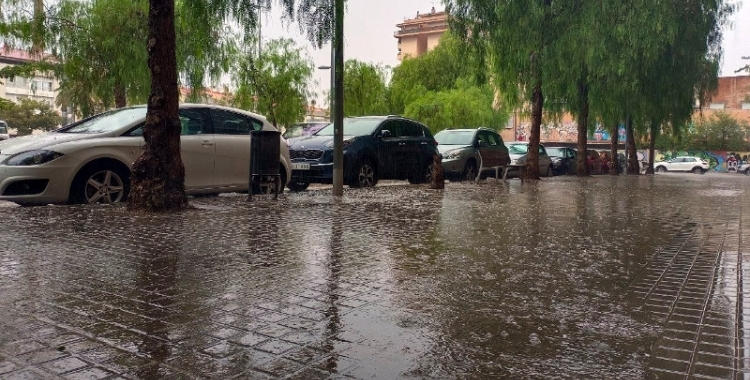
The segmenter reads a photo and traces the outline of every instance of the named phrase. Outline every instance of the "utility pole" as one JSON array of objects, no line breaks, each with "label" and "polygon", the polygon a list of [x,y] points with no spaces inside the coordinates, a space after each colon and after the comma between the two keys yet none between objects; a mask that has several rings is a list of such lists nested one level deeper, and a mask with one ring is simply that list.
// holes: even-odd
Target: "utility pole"
[{"label": "utility pole", "polygon": [[335,74],[334,81],[334,97],[333,106],[334,140],[333,186],[333,196],[338,197],[343,196],[343,113],[344,97],[343,88],[344,64],[343,60],[344,14],[344,0],[333,0],[335,5],[334,26],[333,57],[334,55],[333,69]]}]

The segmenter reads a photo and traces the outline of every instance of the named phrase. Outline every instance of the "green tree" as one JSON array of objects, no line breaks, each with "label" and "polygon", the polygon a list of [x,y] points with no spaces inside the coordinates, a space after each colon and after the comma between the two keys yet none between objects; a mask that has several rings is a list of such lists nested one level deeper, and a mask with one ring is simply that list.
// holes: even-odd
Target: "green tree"
[{"label": "green tree", "polygon": [[303,119],[306,111],[306,104],[310,94],[308,86],[313,74],[313,62],[302,48],[298,47],[292,39],[276,39],[268,42],[260,56],[256,59],[247,54],[240,58],[235,74],[237,89],[235,93],[234,105],[241,108],[249,109],[254,108],[259,112],[266,115],[271,123],[288,126]]},{"label": "green tree", "polygon": [[388,112],[386,102],[386,78],[387,74],[386,69],[379,66],[355,60],[348,60],[345,64],[344,87],[344,94],[346,101],[344,105],[344,116],[358,116],[380,114],[384,114]]},{"label": "green tree", "polygon": [[48,131],[57,127],[61,124],[62,120],[61,116],[47,102],[33,100],[29,98],[20,99],[18,103],[9,105],[6,109],[0,109],[0,119],[6,121],[10,127],[17,129],[18,136],[31,134],[35,130]]},{"label": "green tree", "polygon": [[683,137],[686,142],[686,148],[689,150],[712,151],[745,151],[750,150],[750,144],[748,144],[747,139],[750,134],[750,125],[744,121],[739,121],[726,112],[719,112],[705,119],[700,119]]},{"label": "green tree", "polygon": [[509,115],[504,112],[496,111],[492,106],[494,95],[493,91],[487,86],[483,88],[475,86],[465,86],[458,88],[435,92],[427,91],[421,96],[410,102],[405,111],[404,116],[418,120],[427,125],[434,134],[444,129],[465,128],[474,128],[482,126],[497,129]]}]

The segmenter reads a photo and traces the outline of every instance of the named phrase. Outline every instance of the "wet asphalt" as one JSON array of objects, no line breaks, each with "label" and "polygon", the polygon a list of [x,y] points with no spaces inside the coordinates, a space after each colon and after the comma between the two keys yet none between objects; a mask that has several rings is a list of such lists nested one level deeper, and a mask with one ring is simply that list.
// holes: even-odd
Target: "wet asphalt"
[{"label": "wet asphalt", "polygon": [[556,177],[524,183],[518,180],[447,184],[443,191],[396,181],[368,189],[345,189],[344,197],[334,200],[329,187],[248,202],[243,194],[190,199],[196,209],[173,215],[136,215],[119,206],[66,206],[18,207],[5,203],[0,206],[0,379],[538,379],[562,378],[621,379],[750,378],[750,272],[749,176],[721,173],[701,175],[668,173],[651,176]]}]

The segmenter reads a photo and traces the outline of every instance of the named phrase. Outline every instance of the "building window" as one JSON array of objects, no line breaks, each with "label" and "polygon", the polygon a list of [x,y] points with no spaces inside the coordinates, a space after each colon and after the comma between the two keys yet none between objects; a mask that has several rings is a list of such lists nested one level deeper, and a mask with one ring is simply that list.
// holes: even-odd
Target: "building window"
[{"label": "building window", "polygon": [[742,103],[741,104],[741,109],[744,110],[750,110],[750,103],[744,102]]},{"label": "building window", "polygon": [[716,110],[723,110],[725,107],[724,103],[711,103],[709,107],[709,109]]}]

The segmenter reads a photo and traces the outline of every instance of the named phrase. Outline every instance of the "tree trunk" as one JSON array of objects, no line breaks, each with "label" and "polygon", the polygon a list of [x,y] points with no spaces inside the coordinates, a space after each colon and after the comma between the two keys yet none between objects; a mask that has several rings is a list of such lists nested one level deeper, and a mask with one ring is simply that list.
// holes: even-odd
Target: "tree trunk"
[{"label": "tree trunk", "polygon": [[179,107],[174,16],[174,0],[150,0],[148,52],[148,64],[152,77],[144,134],[145,145],[143,152],[133,165],[131,177],[131,190],[128,207],[132,210],[156,212],[175,211],[185,208],[188,204],[184,186],[185,173],[180,153],[180,137],[181,127],[178,115]]},{"label": "tree trunk", "polygon": [[627,174],[640,174],[640,164],[637,156],[635,139],[634,134],[634,129],[632,123],[632,119],[629,115],[626,119],[627,149],[628,162],[627,163]]},{"label": "tree trunk", "polygon": [[649,154],[648,167],[645,174],[654,174],[655,150],[655,141],[657,137],[658,127],[656,123],[652,121],[651,123],[650,130]]},{"label": "tree trunk", "polygon": [[577,176],[588,176],[589,172],[586,156],[587,146],[587,138],[588,128],[587,124],[589,111],[589,106],[588,95],[589,89],[584,77],[578,82],[579,108],[579,113],[577,119],[577,142],[578,154],[576,158]]},{"label": "tree trunk", "polygon": [[609,160],[608,164],[609,170],[609,175],[618,175],[616,164],[617,160],[617,151],[619,140],[619,125],[615,123],[612,127],[611,136],[611,142]]},{"label": "tree trunk", "polygon": [[532,117],[527,156],[523,178],[525,180],[540,180],[539,154],[540,136],[544,98],[541,89],[541,81],[538,81],[538,84],[534,87],[532,97]]},{"label": "tree trunk", "polygon": [[31,55],[37,58],[40,58],[45,48],[45,25],[46,17],[44,7],[44,0],[33,0],[33,11],[32,40]]},{"label": "tree trunk", "polygon": [[125,107],[127,104],[126,90],[124,85],[118,81],[114,86],[115,107],[120,108]]}]

